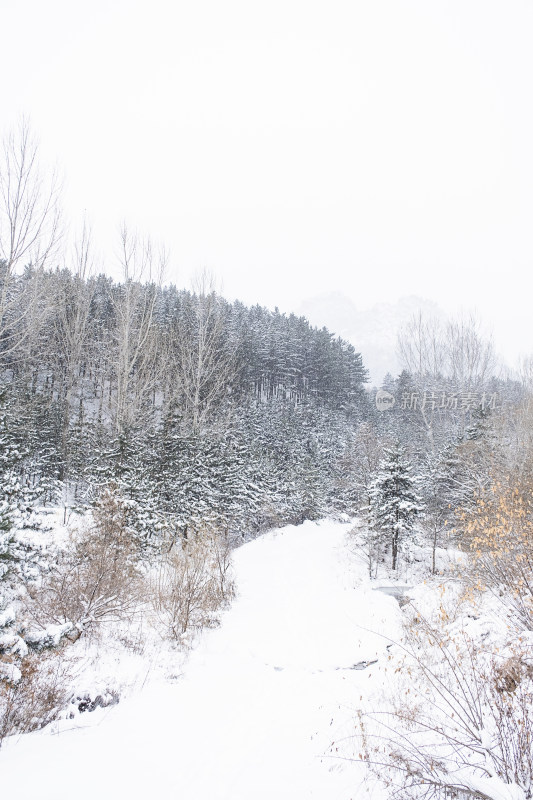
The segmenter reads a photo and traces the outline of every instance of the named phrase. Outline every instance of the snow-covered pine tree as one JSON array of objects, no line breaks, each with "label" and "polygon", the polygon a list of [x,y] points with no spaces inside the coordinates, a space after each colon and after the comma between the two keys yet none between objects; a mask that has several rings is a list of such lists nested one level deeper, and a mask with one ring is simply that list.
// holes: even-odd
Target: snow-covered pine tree
[{"label": "snow-covered pine tree", "polygon": [[403,447],[398,443],[386,450],[370,489],[370,500],[371,518],[376,531],[383,535],[384,541],[390,543],[392,558],[392,569],[396,570],[401,546],[413,528],[414,521],[422,509],[420,497],[417,492],[415,480],[411,476],[411,469]]}]

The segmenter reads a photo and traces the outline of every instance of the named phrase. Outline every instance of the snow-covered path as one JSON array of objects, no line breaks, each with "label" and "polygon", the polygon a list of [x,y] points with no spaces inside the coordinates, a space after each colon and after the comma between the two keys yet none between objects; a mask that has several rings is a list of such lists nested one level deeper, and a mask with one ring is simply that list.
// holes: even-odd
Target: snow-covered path
[{"label": "snow-covered path", "polygon": [[350,734],[359,696],[370,690],[369,670],[355,671],[354,663],[384,656],[386,640],[368,633],[366,628],[394,637],[399,619],[395,601],[369,588],[364,566],[352,558],[344,543],[347,526],[324,521],[276,530],[240,548],[235,554],[238,596],[217,630],[207,632],[185,665],[184,676],[174,682],[154,681],[135,697],[104,713],[96,725],[52,734],[49,730],[10,741],[0,751],[0,796],[21,800],[51,800],[178,798],[185,800],[348,800],[357,796],[363,767],[324,756],[331,742]]}]

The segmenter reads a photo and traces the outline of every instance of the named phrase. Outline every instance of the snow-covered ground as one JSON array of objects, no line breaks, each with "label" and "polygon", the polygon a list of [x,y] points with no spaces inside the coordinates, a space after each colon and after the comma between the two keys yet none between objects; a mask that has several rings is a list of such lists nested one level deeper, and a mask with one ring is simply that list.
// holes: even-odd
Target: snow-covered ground
[{"label": "snow-covered ground", "polygon": [[[386,660],[386,637],[399,638],[401,612],[395,599],[371,588],[365,563],[345,545],[349,525],[326,521],[273,531],[238,549],[234,556],[238,595],[217,629],[205,631],[185,662],[177,651],[174,680],[169,679],[173,665],[161,672],[155,663],[144,686],[115,706],[54,723],[45,730],[5,741],[0,752],[1,797],[48,800],[96,798],[178,798],[185,800],[346,800],[360,796],[367,771],[359,762],[345,759],[356,752],[356,709],[370,700],[378,703],[383,674],[378,667]],[[365,784],[372,798],[382,797],[375,785]],[[362,669],[362,663],[377,660],[379,664]]]}]

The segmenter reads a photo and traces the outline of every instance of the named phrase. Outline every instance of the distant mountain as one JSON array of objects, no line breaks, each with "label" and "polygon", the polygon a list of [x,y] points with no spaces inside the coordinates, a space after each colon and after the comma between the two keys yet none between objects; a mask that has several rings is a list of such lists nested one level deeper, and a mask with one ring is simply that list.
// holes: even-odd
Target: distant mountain
[{"label": "distant mountain", "polygon": [[340,292],[333,292],[305,300],[296,313],[306,317],[311,324],[320,327],[324,326],[337,335],[349,341],[362,355],[364,365],[370,371],[370,385],[379,385],[388,371],[394,376],[402,370],[397,354],[397,334],[401,327],[407,323],[414,314],[421,310],[426,315],[442,317],[444,313],[440,306],[433,301],[415,296],[402,297],[395,303],[379,303],[368,309],[359,310],[351,299]]}]

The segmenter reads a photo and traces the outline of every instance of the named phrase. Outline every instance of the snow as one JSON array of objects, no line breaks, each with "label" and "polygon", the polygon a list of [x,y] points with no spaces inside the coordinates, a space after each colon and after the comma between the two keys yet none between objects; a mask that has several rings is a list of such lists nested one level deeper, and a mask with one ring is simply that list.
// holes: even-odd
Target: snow
[{"label": "snow", "polygon": [[16,665],[4,662],[0,662],[0,678],[12,684],[16,684],[20,681],[22,676],[20,670]]},{"label": "snow", "polygon": [[[355,711],[361,697],[379,697],[379,683],[373,669],[353,669],[362,662],[385,661],[388,639],[399,636],[400,612],[396,600],[371,589],[364,560],[352,556],[344,541],[350,525],[324,521],[271,532],[237,549],[234,560],[238,595],[217,629],[204,632],[185,664],[178,650],[174,681],[154,670],[143,689],[117,705],[58,722],[39,732],[7,740],[0,751],[1,796],[50,800],[98,798],[186,798],[190,800],[349,800],[360,795],[366,772],[364,765],[346,758],[355,729]],[[330,752],[331,744],[347,739],[338,759]],[[373,785],[370,797],[383,797]],[[119,682],[121,663],[115,664]]]},{"label": "snow", "polygon": [[[0,628],[4,628],[10,626],[15,622],[16,616],[14,611],[11,606],[0,613]],[[1,603],[1,597],[0,600]]]},{"label": "snow", "polygon": [[48,648],[57,647],[63,637],[73,629],[72,623],[66,623],[62,624],[50,625],[46,628],[41,630],[28,631],[24,634],[26,643],[31,647],[36,650]]},{"label": "snow", "polygon": [[9,653],[23,657],[27,655],[28,651],[28,647],[22,638],[16,634],[10,633],[0,634],[0,653]]},{"label": "snow", "polygon": [[472,775],[471,772],[464,770],[458,770],[453,773],[453,778],[458,784],[468,788],[472,793],[477,792],[481,796],[485,796],[494,800],[524,800],[524,791],[514,783],[505,784],[500,778],[494,776],[487,778]]}]

